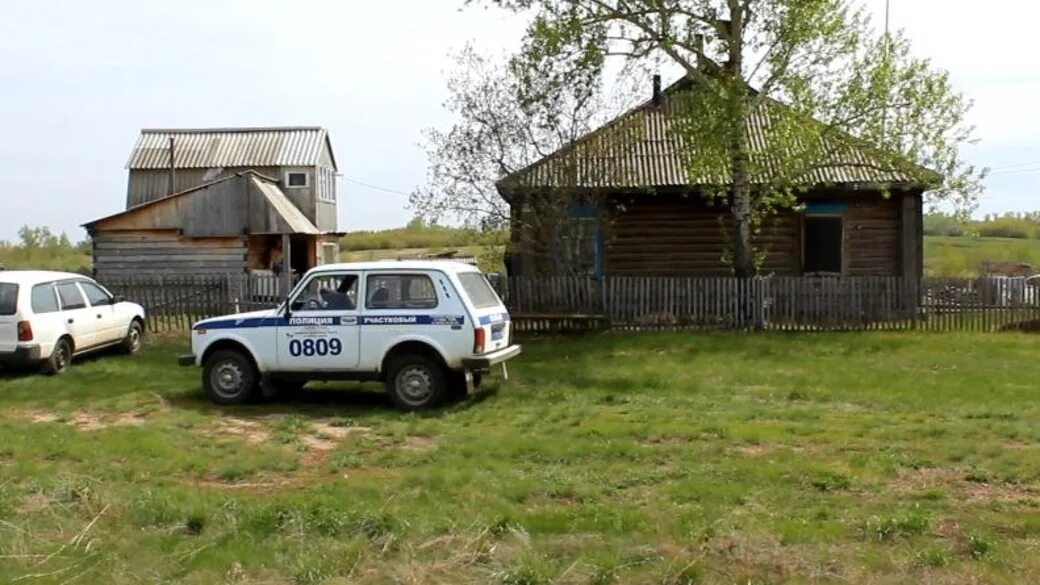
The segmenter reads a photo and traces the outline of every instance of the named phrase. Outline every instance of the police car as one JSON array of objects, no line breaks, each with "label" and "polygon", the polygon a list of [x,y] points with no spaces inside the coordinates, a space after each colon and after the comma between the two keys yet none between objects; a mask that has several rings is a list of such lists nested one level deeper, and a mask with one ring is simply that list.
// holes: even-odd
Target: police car
[{"label": "police car", "polygon": [[218,404],[240,404],[262,393],[300,389],[308,380],[381,380],[396,407],[406,410],[433,408],[448,396],[479,385],[483,372],[520,354],[521,347],[511,343],[511,324],[508,312],[482,273],[471,265],[449,261],[386,261],[324,265],[307,272],[282,305],[275,309],[202,320],[192,325],[192,355],[180,357],[180,364],[201,366],[203,389]]}]

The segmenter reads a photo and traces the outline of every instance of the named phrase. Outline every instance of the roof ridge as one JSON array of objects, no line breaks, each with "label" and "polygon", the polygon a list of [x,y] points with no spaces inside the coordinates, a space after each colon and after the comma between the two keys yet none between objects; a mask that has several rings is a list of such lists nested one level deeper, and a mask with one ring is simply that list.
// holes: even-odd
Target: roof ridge
[{"label": "roof ridge", "polygon": [[267,127],[258,126],[254,127],[223,127],[201,128],[141,128],[140,134],[193,134],[216,133],[242,133],[265,132],[306,131],[325,131],[325,128],[321,126],[273,126]]}]

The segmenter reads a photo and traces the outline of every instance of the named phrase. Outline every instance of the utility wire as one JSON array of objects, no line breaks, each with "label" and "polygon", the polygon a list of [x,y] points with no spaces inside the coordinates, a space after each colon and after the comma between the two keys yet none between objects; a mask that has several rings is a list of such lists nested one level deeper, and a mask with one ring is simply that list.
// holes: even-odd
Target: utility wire
[{"label": "utility wire", "polygon": [[391,188],[383,187],[337,174],[337,178],[347,182],[379,191],[387,193],[407,196],[411,196],[411,193],[409,193]]}]

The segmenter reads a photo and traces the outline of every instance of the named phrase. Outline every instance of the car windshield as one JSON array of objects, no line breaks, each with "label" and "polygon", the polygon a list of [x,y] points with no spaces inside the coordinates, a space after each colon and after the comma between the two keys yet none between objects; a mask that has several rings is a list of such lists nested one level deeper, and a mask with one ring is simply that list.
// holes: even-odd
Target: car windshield
[{"label": "car windshield", "polygon": [[16,313],[17,307],[18,285],[11,283],[0,283],[0,316],[10,316]]},{"label": "car windshield", "polygon": [[466,272],[458,275],[463,288],[475,308],[480,309],[496,307],[500,304],[498,297],[487,281],[483,274],[476,272]]}]

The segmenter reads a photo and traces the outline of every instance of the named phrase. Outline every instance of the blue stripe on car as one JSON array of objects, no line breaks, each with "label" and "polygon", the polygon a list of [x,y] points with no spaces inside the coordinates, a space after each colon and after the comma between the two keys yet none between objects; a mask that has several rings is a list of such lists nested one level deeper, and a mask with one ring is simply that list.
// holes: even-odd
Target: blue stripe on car
[{"label": "blue stripe on car", "polygon": [[234,329],[297,326],[333,326],[354,325],[377,326],[410,325],[442,325],[459,326],[465,324],[465,316],[457,315],[379,315],[356,317],[357,316],[305,317],[299,316],[288,319],[282,316],[262,317],[254,317],[242,319],[230,319],[197,324],[193,329]]}]

